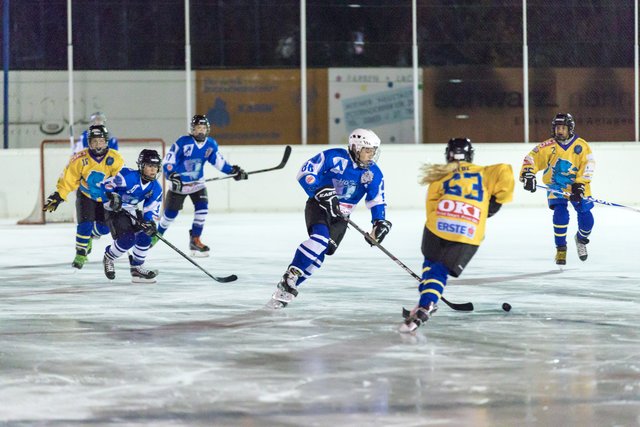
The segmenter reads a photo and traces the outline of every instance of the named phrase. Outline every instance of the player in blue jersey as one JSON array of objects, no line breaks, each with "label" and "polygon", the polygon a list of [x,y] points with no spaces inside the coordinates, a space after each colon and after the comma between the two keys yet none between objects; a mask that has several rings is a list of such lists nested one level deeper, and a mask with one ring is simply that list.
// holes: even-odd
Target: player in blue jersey
[{"label": "player in blue jersey", "polygon": [[[158,272],[154,270],[147,270],[143,266],[147,253],[151,246],[151,238],[156,232],[156,226],[155,221],[159,214],[162,198],[162,187],[157,181],[160,171],[162,159],[156,150],[145,149],[140,152],[137,162],[138,170],[125,167],[115,176],[106,180],[103,185],[107,200],[105,207],[108,223],[114,242],[106,247],[103,262],[105,275],[112,281],[115,277],[115,270],[114,261],[132,248],[132,253],[129,257],[131,274],[133,283],[155,283]],[[142,211],[138,211],[136,206],[142,202]]]},{"label": "player in blue jersey", "polygon": [[[204,164],[208,162],[225,174],[234,175],[234,180],[244,180],[248,178],[247,173],[237,165],[231,165],[227,162],[219,151],[217,141],[209,136],[210,130],[209,120],[204,115],[194,115],[191,121],[191,133],[181,137],[173,144],[165,156],[163,163],[164,172],[171,183],[171,187],[167,192],[165,205],[158,229],[158,234],[162,236],[178,215],[183,206],[185,198],[189,196],[194,205],[195,213],[190,233],[190,249],[194,257],[205,257],[209,255],[210,248],[202,243],[200,239],[208,211],[208,196],[203,174]],[[157,238],[151,243],[155,244]]]},{"label": "player in blue jersey", "polygon": [[566,265],[567,238],[569,219],[568,203],[571,203],[577,214],[578,230],[574,238],[579,259],[585,261],[588,255],[586,246],[594,225],[594,218],[592,213],[593,203],[587,199],[591,194],[590,185],[595,169],[595,159],[589,144],[574,133],[575,123],[573,116],[568,113],[556,114],[552,122],[552,137],[536,146],[524,159],[519,178],[527,191],[536,192],[536,172],[543,171],[542,181],[551,189],[571,194],[570,198],[548,191],[548,207],[553,210],[553,224],[556,249],[555,263],[559,265]]},{"label": "player in blue jersey", "polygon": [[267,306],[274,309],[284,308],[298,293],[297,287],[322,265],[325,255],[332,255],[336,251],[346,232],[348,222],[343,218],[348,216],[359,201],[364,197],[371,214],[373,228],[368,238],[381,242],[391,229],[391,223],[385,219],[385,200],[383,175],[376,162],[379,153],[380,139],[373,131],[366,129],[356,129],[349,136],[348,149],[340,148],[333,148],[323,151],[307,161],[298,172],[297,179],[308,196],[305,209],[305,218],[309,238],[298,246],[293,259],[279,283]]},{"label": "player in blue jersey", "polygon": [[[84,149],[88,148],[88,130],[85,130],[73,145],[72,150],[74,154]],[[107,120],[105,114],[101,112],[94,112],[90,117],[90,126],[106,126],[106,122]],[[108,137],[108,148],[112,150],[118,150],[119,148],[118,139],[112,136]]]}]

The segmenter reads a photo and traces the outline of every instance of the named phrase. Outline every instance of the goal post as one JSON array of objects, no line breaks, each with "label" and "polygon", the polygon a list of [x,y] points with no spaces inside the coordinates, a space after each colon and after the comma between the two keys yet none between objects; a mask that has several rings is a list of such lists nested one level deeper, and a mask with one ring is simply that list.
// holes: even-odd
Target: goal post
[{"label": "goal post", "polygon": [[[39,153],[39,169],[40,175],[38,192],[34,208],[28,216],[17,223],[22,225],[35,224],[43,224],[57,222],[75,222],[75,191],[69,194],[66,201],[62,202],[54,213],[44,212],[43,207],[47,196],[55,191],[57,181],[73,154],[70,145],[69,139],[48,139],[41,142]],[[141,149],[153,149],[159,152],[163,159],[167,148],[164,140],[159,138],[118,138],[119,147],[118,151],[124,159],[124,166],[137,169],[136,162]],[[164,191],[165,181],[163,175],[161,185]]]}]

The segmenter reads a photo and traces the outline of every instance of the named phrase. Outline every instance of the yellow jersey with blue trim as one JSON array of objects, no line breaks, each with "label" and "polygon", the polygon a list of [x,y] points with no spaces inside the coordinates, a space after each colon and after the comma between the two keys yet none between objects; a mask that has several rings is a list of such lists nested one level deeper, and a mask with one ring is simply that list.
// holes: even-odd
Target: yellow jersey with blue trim
[{"label": "yellow jersey with blue trim", "polygon": [[513,199],[514,183],[514,177],[511,165],[507,164],[498,164],[486,166],[481,166],[461,161],[457,169],[429,185],[426,203],[427,216],[426,225],[427,229],[439,237],[445,240],[479,246],[484,237],[486,221],[488,217],[490,200],[494,196],[496,202],[502,204],[508,203]]},{"label": "yellow jersey with blue trim", "polygon": [[103,202],[104,192],[101,184],[105,179],[116,175],[124,165],[124,160],[118,151],[109,149],[105,155],[100,158],[96,158],[89,153],[88,149],[84,149],[73,155],[59,178],[57,182],[57,190],[61,197],[66,200],[69,193],[73,191],[78,190],[87,197],[99,202]]},{"label": "yellow jersey with blue trim", "polygon": [[[565,144],[560,144],[553,137],[535,146],[524,158],[520,173],[520,178],[524,172],[536,173],[543,170],[542,181],[549,187],[558,191],[571,192],[571,184],[576,183],[585,184],[585,197],[591,196],[590,184],[595,170],[595,160],[590,145],[583,139],[576,135]],[[549,192],[547,197],[552,198],[566,197]]]}]

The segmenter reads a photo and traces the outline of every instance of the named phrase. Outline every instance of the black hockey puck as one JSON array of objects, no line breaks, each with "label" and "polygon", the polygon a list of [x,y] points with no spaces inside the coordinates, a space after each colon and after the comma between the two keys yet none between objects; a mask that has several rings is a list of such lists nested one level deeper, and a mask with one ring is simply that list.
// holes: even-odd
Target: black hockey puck
[{"label": "black hockey puck", "polygon": [[510,311],[512,307],[509,303],[506,302],[502,304],[502,309],[507,312],[509,312]]}]

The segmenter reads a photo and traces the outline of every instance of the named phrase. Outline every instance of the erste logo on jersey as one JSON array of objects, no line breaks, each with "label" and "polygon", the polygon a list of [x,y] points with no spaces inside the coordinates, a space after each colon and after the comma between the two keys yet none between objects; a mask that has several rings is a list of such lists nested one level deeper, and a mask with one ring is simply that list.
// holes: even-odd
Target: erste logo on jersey
[{"label": "erste logo on jersey", "polygon": [[478,224],[480,220],[481,211],[478,207],[464,202],[445,199],[440,201],[437,208],[437,215],[446,217],[462,219],[468,221]]},{"label": "erste logo on jersey", "polygon": [[472,239],[475,234],[476,230],[475,226],[465,223],[457,221],[439,218],[436,223],[437,229],[442,232],[455,234],[467,237],[467,238]]}]

